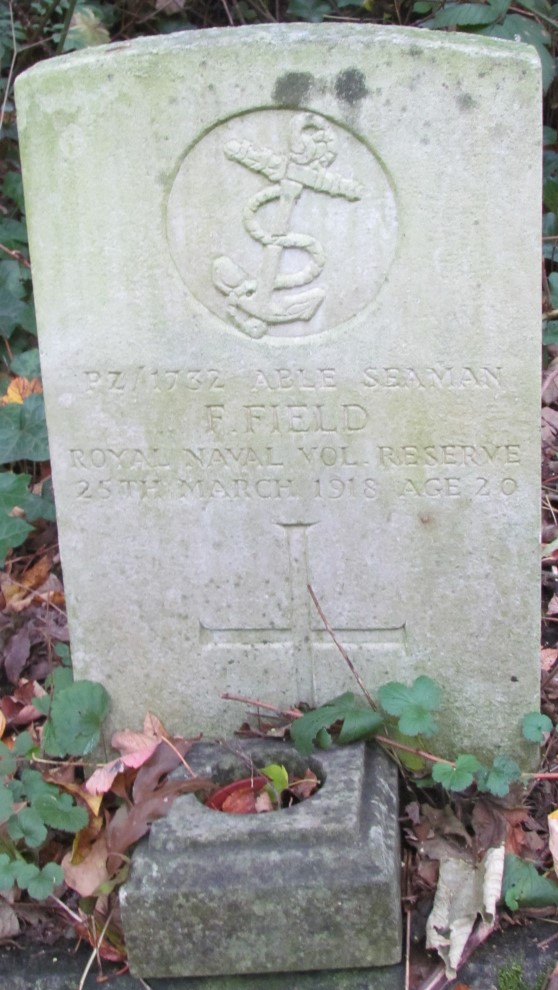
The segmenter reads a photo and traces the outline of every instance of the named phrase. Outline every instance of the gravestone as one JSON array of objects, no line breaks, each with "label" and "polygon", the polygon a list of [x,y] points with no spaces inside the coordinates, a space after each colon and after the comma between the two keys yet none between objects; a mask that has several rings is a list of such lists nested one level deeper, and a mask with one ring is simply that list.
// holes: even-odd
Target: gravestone
[{"label": "gravestone", "polygon": [[243,712],[220,697],[225,691],[282,705],[317,704],[356,686],[309,597],[308,583],[372,693],[381,683],[429,674],[444,687],[440,745],[448,751],[503,751],[521,756],[520,717],[538,702],[537,464],[539,312],[539,65],[533,49],[525,45],[423,31],[347,25],[286,25],[192,32],[92,49],[38,65],[18,79],[17,100],[48,423],[75,672],[104,683],[112,698],[112,727],[138,726],[148,708],[181,733],[231,733]]}]

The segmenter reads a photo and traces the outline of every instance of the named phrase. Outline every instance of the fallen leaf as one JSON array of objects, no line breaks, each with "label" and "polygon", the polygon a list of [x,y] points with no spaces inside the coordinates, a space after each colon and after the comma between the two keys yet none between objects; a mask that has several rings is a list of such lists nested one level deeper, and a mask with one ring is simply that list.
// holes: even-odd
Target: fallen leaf
[{"label": "fallen leaf", "polygon": [[256,813],[256,794],[253,788],[249,784],[234,791],[225,798],[220,808],[222,812],[230,814],[238,814],[243,815]]},{"label": "fallen leaf", "polygon": [[466,945],[479,915],[492,924],[496,913],[496,906],[501,894],[505,852],[503,845],[498,848],[489,850],[480,864],[475,866],[460,859],[449,856],[440,862],[440,875],[432,911],[428,919],[426,947],[436,949],[444,962],[448,979],[454,978]]},{"label": "fallen leaf", "polygon": [[9,903],[4,898],[0,896],[0,940],[9,939],[17,936],[20,932],[20,926],[18,918],[15,912]]},{"label": "fallen leaf", "polygon": [[35,393],[42,393],[43,390],[40,382],[37,378],[31,379],[27,379],[23,377],[15,377],[11,381],[5,394],[0,400],[0,405],[17,404],[22,404],[26,398]]},{"label": "fallen leaf", "polygon": [[25,624],[11,637],[6,646],[4,652],[4,670],[9,681],[14,685],[18,683],[22,672],[29,658],[31,647],[29,631]]},{"label": "fallen leaf", "polygon": [[260,793],[256,795],[255,802],[255,809],[256,813],[266,813],[274,811],[273,801],[267,791],[264,788]]},{"label": "fallen leaf", "polygon": [[202,778],[179,781],[168,781],[154,793],[138,804],[134,805],[130,809],[123,805],[117,811],[107,827],[106,831],[109,855],[107,866],[110,875],[122,866],[123,854],[148,831],[153,821],[167,815],[176,797],[180,794],[202,792],[208,793],[215,787],[211,780]]},{"label": "fallen leaf", "polygon": [[2,711],[0,709],[0,738],[1,740],[3,736],[6,729],[7,724],[6,719]]},{"label": "fallen leaf", "polygon": [[549,841],[549,849],[553,859],[554,870],[558,877],[558,809],[548,815]]},{"label": "fallen leaf", "polygon": [[67,885],[84,897],[92,896],[100,885],[110,878],[107,868],[107,861],[108,849],[106,836],[102,834],[90,847],[88,854],[77,863],[73,862],[73,853],[69,852],[63,857],[61,865],[64,872],[64,878]]},{"label": "fallen leaf", "polygon": [[289,784],[288,791],[301,801],[306,799],[317,791],[319,786],[319,781],[315,773],[311,769],[306,769],[303,779],[299,779]]},{"label": "fallen leaf", "polygon": [[170,773],[179,766],[181,762],[180,757],[184,757],[191,747],[193,742],[183,739],[176,738],[172,740],[174,750],[164,742],[160,742],[149,758],[138,771],[133,785],[132,796],[136,805],[153,793],[163,777]]}]

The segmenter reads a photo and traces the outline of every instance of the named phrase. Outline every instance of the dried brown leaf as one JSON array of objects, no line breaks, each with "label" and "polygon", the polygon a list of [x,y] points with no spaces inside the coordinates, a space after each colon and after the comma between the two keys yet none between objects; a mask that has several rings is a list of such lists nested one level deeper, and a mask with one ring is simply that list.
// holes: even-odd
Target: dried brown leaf
[{"label": "dried brown leaf", "polygon": [[[160,742],[147,761],[141,767],[134,782],[132,795],[135,804],[138,804],[149,797],[155,790],[163,777],[177,768],[180,764],[180,759],[176,752],[165,742]],[[176,738],[172,740],[173,746],[183,758],[193,744],[188,740]]]},{"label": "dried brown leaf", "polygon": [[192,780],[168,781],[154,793],[129,809],[123,806],[118,809],[108,826],[106,831],[109,856],[107,866],[110,875],[122,865],[122,855],[148,831],[153,821],[167,815],[175,798],[180,794],[193,793],[200,791],[207,793],[215,787],[211,780],[203,778],[196,778]]},{"label": "dried brown leaf", "polygon": [[243,815],[256,813],[256,794],[254,790],[249,784],[245,787],[237,789],[226,798],[221,806],[221,811],[230,814],[238,814]]},{"label": "dried brown leaf", "polygon": [[0,940],[9,939],[17,936],[20,932],[20,926],[18,918],[15,912],[9,903],[0,895]]},{"label": "dried brown leaf", "polygon": [[288,791],[301,801],[306,799],[316,792],[319,786],[319,781],[315,773],[311,770],[307,769],[304,774],[304,778],[296,780],[289,784]]},{"label": "dried brown leaf", "polygon": [[97,840],[91,845],[87,854],[78,862],[74,862],[74,856],[72,852],[68,853],[63,857],[61,865],[64,872],[64,878],[67,885],[84,897],[92,896],[100,885],[109,879],[107,864],[108,849],[106,836],[102,833]]},{"label": "dried brown leaf", "polygon": [[4,655],[4,669],[7,677],[11,684],[16,685],[29,658],[31,648],[31,644],[29,630],[25,624],[11,637],[5,648]]}]

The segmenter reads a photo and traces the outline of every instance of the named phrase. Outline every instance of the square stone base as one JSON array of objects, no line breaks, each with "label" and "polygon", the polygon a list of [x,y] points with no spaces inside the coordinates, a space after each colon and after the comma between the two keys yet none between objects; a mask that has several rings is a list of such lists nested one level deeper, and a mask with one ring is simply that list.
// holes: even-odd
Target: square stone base
[{"label": "square stone base", "polygon": [[[194,748],[188,759],[197,773],[223,783],[247,775],[246,756],[258,767],[280,762],[300,776],[309,766],[323,783],[317,794],[289,810],[257,815],[229,815],[206,808],[193,794],[177,798],[168,817],[155,823],[149,837],[134,853],[131,875],[120,896],[131,972],[142,977],[227,977],[224,982],[196,980],[190,986],[206,990],[261,986],[264,973],[266,987],[354,990],[391,990],[393,983],[367,972],[372,967],[390,967],[401,959],[400,866],[396,770],[378,747],[362,744],[323,751],[304,759],[291,747],[277,741],[244,740],[230,743],[234,753],[224,746],[203,744]],[[319,975],[322,970],[355,970],[354,974]],[[228,977],[258,975],[237,984]]]}]

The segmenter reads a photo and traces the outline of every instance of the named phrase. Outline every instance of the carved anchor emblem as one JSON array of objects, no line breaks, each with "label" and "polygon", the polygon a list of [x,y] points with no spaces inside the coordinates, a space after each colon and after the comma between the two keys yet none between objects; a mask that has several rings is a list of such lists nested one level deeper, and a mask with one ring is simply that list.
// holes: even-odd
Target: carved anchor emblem
[{"label": "carved anchor emblem", "polygon": [[[308,285],[321,274],[326,260],[324,249],[315,237],[290,230],[293,208],[305,189],[352,201],[361,199],[363,188],[359,183],[328,170],[336,155],[336,138],[333,129],[323,117],[310,113],[300,113],[291,118],[289,150],[286,155],[254,144],[248,140],[230,140],[223,150],[228,159],[264,176],[272,183],[250,198],[243,209],[243,225],[248,234],[263,246],[263,257],[258,273],[253,278],[233,260],[223,255],[213,262],[213,282],[217,289],[228,297],[227,316],[236,327],[252,338],[264,337],[271,325],[311,320],[325,297],[325,288],[315,288],[280,296],[275,293]],[[307,265],[295,272],[280,272],[282,251],[295,248],[309,255]],[[257,214],[263,206],[277,200],[270,232],[260,224]]]}]

